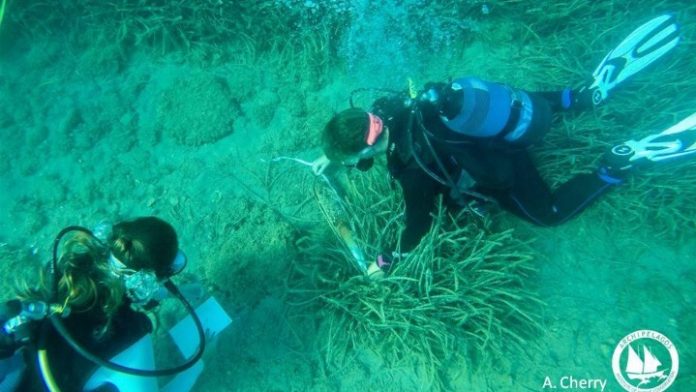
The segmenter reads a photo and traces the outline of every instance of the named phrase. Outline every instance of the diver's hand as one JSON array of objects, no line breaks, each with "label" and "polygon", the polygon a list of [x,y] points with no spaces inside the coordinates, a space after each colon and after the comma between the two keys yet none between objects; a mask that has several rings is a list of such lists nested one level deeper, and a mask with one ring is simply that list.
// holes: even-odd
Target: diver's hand
[{"label": "diver's hand", "polygon": [[372,280],[380,280],[384,278],[385,277],[385,273],[378,265],[376,261],[374,261],[368,266],[367,271],[367,276]]},{"label": "diver's hand", "polygon": [[331,163],[331,162],[326,155],[322,155],[322,156],[313,161],[311,166],[312,170],[315,175],[321,175]]},{"label": "diver's hand", "polygon": [[391,256],[384,254],[379,254],[376,258],[368,267],[367,271],[367,275],[370,279],[375,280],[379,280],[384,278],[386,274],[392,267],[393,259]]}]

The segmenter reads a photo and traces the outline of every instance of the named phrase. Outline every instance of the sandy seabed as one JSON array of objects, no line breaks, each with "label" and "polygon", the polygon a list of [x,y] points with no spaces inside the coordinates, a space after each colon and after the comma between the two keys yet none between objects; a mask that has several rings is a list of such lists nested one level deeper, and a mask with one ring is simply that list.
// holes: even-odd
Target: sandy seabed
[{"label": "sandy seabed", "polygon": [[[179,231],[181,244],[191,260],[185,280],[198,279],[234,319],[232,326],[222,333],[206,356],[206,369],[195,389],[199,391],[342,391],[365,390],[398,391],[423,389],[412,369],[384,369],[378,355],[366,349],[343,369],[324,369],[312,333],[311,314],[299,319],[284,301],[286,270],[297,254],[295,242],[309,226],[321,225],[310,190],[315,181],[306,166],[289,160],[272,161],[280,155],[310,160],[319,155],[318,133],[332,112],[346,108],[348,91],[364,85],[337,68],[320,80],[294,80],[267,59],[196,67],[175,56],[153,57],[144,50],[116,60],[99,53],[99,48],[74,48],[57,38],[6,43],[0,64],[0,263],[3,299],[10,298],[16,278],[30,278],[27,266],[37,266],[49,259],[51,240],[62,227],[75,224],[91,227],[104,220],[111,222],[142,215],[157,215],[171,222]],[[612,212],[608,203],[600,202],[579,218],[561,227],[541,229],[513,222],[523,236],[536,239],[533,246],[539,251],[537,286],[547,305],[542,316],[545,331],[521,352],[502,353],[494,367],[444,369],[453,389],[475,391],[541,391],[546,376],[556,381],[565,376],[608,380],[609,390],[619,390],[611,372],[611,356],[620,338],[637,329],[654,329],[670,337],[682,356],[679,376],[671,391],[696,390],[695,343],[696,271],[694,261],[696,226],[687,226],[677,247],[672,239],[655,238],[648,225],[627,235],[602,223]],[[178,313],[166,307],[165,321]],[[501,51],[491,46],[492,62]],[[490,44],[478,43],[477,51]]]}]

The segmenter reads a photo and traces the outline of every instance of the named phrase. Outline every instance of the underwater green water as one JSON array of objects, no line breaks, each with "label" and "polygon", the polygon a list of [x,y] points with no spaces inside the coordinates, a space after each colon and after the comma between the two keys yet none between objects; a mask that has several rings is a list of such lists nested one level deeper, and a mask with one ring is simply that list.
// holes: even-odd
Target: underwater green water
[{"label": "underwater green water", "polygon": [[[599,60],[633,29],[656,15],[672,11],[680,24],[682,39],[675,51],[628,82],[605,105],[590,113],[563,116],[545,142],[534,150],[551,186],[595,166],[603,151],[617,143],[659,131],[696,111],[695,5],[685,1],[599,1],[595,2],[370,0],[229,2],[225,1],[171,2],[125,0],[107,3],[74,0],[62,3],[8,0],[0,30],[0,281],[4,300],[12,298],[16,280],[35,280],[32,269],[48,261],[53,238],[62,227],[75,224],[93,227],[102,220],[115,221],[143,215],[157,215],[174,224],[190,261],[184,279],[199,280],[233,318],[233,323],[213,344],[195,391],[402,391],[435,389],[465,391],[622,390],[612,371],[612,356],[623,338],[636,331],[654,330],[669,338],[679,355],[679,373],[669,391],[696,391],[696,207],[696,161],[643,170],[576,218],[559,227],[539,228],[500,213],[494,216],[501,229],[511,228],[534,248],[536,273],[528,284],[545,303],[536,316],[544,327],[523,346],[488,354],[489,363],[443,362],[437,368],[442,384],[423,379],[418,358],[391,365],[370,347],[352,347],[353,356],[340,366],[325,361],[331,342],[318,333],[323,321],[288,304],[289,270],[302,255],[298,243],[315,229],[331,236],[313,195],[318,182],[305,165],[289,160],[273,160],[282,156],[311,161],[320,155],[320,131],[332,114],[348,107],[349,92],[360,87],[403,89],[409,77],[418,85],[469,74],[531,90],[549,90],[586,83]],[[675,367],[666,348],[643,340],[634,349],[647,345],[665,366]],[[167,326],[182,315],[171,304],[159,311]],[[166,342],[157,343],[162,361],[177,361]],[[626,368],[629,354],[622,352],[620,367]],[[366,106],[374,96],[359,97]]]}]

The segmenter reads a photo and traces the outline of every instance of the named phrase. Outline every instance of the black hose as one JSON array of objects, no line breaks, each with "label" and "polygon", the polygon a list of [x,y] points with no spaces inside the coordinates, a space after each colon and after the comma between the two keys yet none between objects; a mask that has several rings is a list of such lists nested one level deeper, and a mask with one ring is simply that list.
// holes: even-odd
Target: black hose
[{"label": "black hose", "polygon": [[177,287],[170,281],[166,281],[164,284],[168,291],[180,300],[188,312],[192,317],[198,331],[199,343],[198,348],[195,354],[183,364],[171,368],[152,370],[136,369],[121,365],[102,358],[90,352],[77,342],[67,329],[58,315],[52,315],[50,318],[51,323],[56,330],[68,343],[74,350],[87,359],[101,366],[120,372],[132,375],[154,377],[174,375],[183,371],[193,366],[203,355],[205,348],[205,331],[199,318],[190,304],[181,293]]},{"label": "black hose", "polygon": [[[101,366],[124,373],[133,375],[154,377],[174,375],[183,371],[193,366],[203,355],[205,348],[205,331],[201,322],[198,316],[193,308],[173,282],[169,280],[163,282],[168,291],[182,303],[187,311],[192,317],[197,329],[199,340],[198,348],[196,352],[192,357],[182,364],[172,368],[153,370],[136,369],[123,366],[102,358],[90,352],[79,343],[74,338],[64,325],[60,315],[54,314],[49,317],[50,322],[55,329],[68,343],[74,350],[87,359]],[[93,234],[90,230],[80,226],[68,226],[60,231],[54,241],[53,252],[53,259],[50,266],[50,270],[52,277],[52,298],[51,302],[58,303],[58,273],[57,269],[58,255],[58,248],[61,240],[69,231],[80,231],[93,236]],[[46,329],[43,329],[40,340],[45,342]]]},{"label": "black hose", "polygon": [[[445,186],[452,188],[456,187],[441,161],[439,159],[429,139],[422,121],[422,117],[420,115],[420,111],[414,106],[410,111],[407,126],[407,139],[411,155],[419,167],[429,176],[437,182]],[[419,129],[422,133],[430,152],[434,159],[438,167],[445,177],[445,179],[443,179],[435,173],[420,159],[413,146],[413,129],[414,117],[417,117],[416,121]]]},{"label": "black hose", "polygon": [[[451,190],[453,199],[457,201],[465,201],[464,194],[484,201],[491,201],[491,199],[477,193],[466,193],[461,191],[439,157],[431,142],[429,134],[430,134],[423,123],[422,113],[415,107],[411,109],[408,124],[408,137],[409,147],[411,151],[411,155],[417,164],[426,174],[439,183],[447,187]],[[413,122],[413,117],[416,117],[416,122],[420,132],[421,132],[426,145],[433,158],[436,165],[444,177],[444,179],[439,176],[430,169],[420,158],[413,148],[413,139],[412,132]]]},{"label": "black hose", "polygon": [[425,128],[420,112],[416,113],[417,119],[417,123],[423,134],[424,140],[438,168],[442,173],[445,178],[447,183],[455,194],[457,196],[461,196],[456,184],[440,159],[431,142]]}]

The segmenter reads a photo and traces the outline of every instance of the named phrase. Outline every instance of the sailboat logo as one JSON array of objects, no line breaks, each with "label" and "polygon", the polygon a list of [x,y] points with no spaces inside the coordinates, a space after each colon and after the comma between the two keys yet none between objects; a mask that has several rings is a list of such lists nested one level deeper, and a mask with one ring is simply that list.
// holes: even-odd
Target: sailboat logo
[{"label": "sailboat logo", "polygon": [[659,370],[657,369],[663,365],[651,352],[646,346],[642,346],[644,355],[642,360],[634,350],[630,344],[628,347],[628,359],[625,371],[628,378],[632,380],[640,380],[639,386],[649,382],[654,378],[661,380],[666,379],[665,370]]},{"label": "sailboat logo", "polygon": [[659,392],[664,391],[670,387],[678,374],[679,360],[677,351],[673,343],[664,335],[658,332],[650,330],[638,330],[622,338],[614,352],[612,360],[612,366],[616,381],[628,392]]}]

